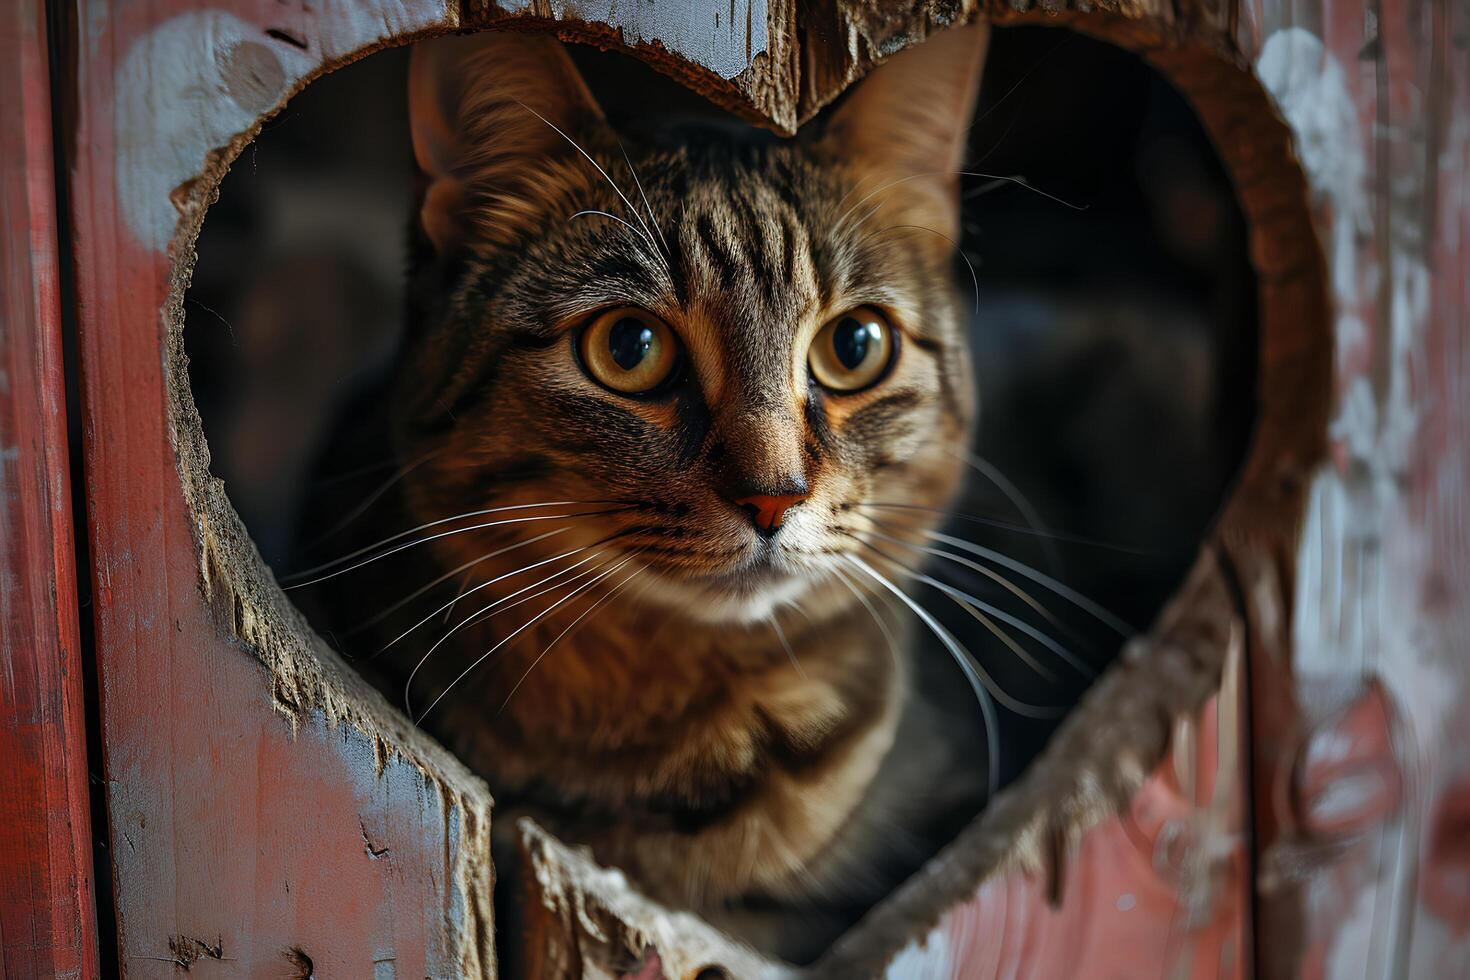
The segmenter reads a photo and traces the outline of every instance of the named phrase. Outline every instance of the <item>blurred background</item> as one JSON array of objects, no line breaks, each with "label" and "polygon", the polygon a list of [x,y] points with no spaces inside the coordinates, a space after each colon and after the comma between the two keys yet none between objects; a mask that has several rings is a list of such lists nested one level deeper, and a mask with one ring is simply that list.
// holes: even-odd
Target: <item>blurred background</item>
[{"label": "blurred background", "polygon": [[[1213,149],[1183,99],[1134,56],[1059,28],[996,29],[971,142],[971,176],[964,179],[967,223],[955,274],[962,290],[978,293],[972,343],[981,400],[980,428],[969,451],[974,473],[949,534],[1029,565],[1085,595],[1121,622],[1145,630],[1186,571],[1244,456],[1253,418],[1257,295],[1241,215]],[[206,219],[185,312],[192,387],[219,476],[267,562],[280,574],[290,572],[305,504],[317,481],[356,481],[367,501],[383,474],[333,473],[318,466],[342,411],[380,382],[398,346],[413,180],[405,100],[406,49],[381,52],[317,81],[285,109],[235,163]],[[714,113],[679,87],[628,57],[579,49],[576,58],[613,121],[630,130],[657,123],[646,106],[668,116]],[[981,631],[977,621],[935,589],[913,591],[1017,698],[1048,706],[1073,704],[1089,683],[1085,673],[1061,668],[1042,677]],[[1043,589],[1055,637],[1095,669],[1116,655],[1124,636],[1095,616]],[[1015,778],[1056,725],[1002,713],[1002,783]],[[969,691],[940,651],[925,684],[958,724],[976,724]],[[942,579],[1021,618],[1029,611],[992,580],[945,561]]]}]

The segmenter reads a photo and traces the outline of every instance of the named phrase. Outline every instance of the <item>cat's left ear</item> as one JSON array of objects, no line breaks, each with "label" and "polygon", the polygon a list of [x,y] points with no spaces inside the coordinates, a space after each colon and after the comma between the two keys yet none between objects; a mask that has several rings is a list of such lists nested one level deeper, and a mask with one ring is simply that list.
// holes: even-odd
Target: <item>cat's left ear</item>
[{"label": "cat's left ear", "polygon": [[551,36],[489,32],[441,38],[415,45],[410,58],[409,103],[414,155],[428,182],[420,213],[422,229],[441,255],[467,243],[493,247],[513,240],[520,225],[539,216],[537,196],[547,160],[576,151],[571,140],[588,138],[606,124],[601,111],[562,44]]},{"label": "cat's left ear", "polygon": [[890,58],[855,85],[836,108],[820,141],[833,155],[873,172],[873,181],[904,181],[904,191],[916,192],[925,205],[924,221],[946,225],[934,229],[955,236],[958,229],[958,173],[963,164],[990,36],[989,23],[983,22],[948,28]]}]

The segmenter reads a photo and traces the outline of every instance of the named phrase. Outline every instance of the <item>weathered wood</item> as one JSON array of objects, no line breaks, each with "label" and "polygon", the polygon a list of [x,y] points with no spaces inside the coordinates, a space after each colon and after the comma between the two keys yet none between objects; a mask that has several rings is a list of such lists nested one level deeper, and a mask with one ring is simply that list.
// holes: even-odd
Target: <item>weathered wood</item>
[{"label": "weathered wood", "polygon": [[0,974],[9,977],[96,977],[98,966],[80,640],[74,556],[52,148],[50,85],[45,8],[38,0],[23,0],[0,8],[0,285],[0,665],[0,923]]},{"label": "weathered wood", "polygon": [[272,582],[207,469],[207,454],[189,398],[182,356],[180,306],[198,226],[221,156],[311,73],[390,37],[444,22],[444,8],[431,3],[395,5],[236,3],[229,12],[162,0],[149,3],[84,3],[77,9],[76,96],[69,135],[78,152],[70,159],[85,455],[103,741],[121,969],[128,976],[172,976],[189,967],[242,976],[486,976],[494,972],[490,914],[489,799],[483,784],[409,726],[314,640]]},{"label": "weathered wood", "polygon": [[1470,12],[1463,3],[1325,0],[1306,9],[1275,4],[1249,8],[1241,42],[1293,128],[1330,267],[1337,351],[1330,456],[1314,477],[1298,573],[1287,585],[1297,597],[1289,644],[1260,664],[1259,676],[1275,689],[1273,712],[1258,712],[1255,745],[1260,846],[1263,976],[1465,976],[1470,969],[1470,867],[1464,846],[1470,765],[1470,663],[1464,644],[1470,622],[1470,529],[1464,517],[1470,485],[1467,313],[1470,144]]}]

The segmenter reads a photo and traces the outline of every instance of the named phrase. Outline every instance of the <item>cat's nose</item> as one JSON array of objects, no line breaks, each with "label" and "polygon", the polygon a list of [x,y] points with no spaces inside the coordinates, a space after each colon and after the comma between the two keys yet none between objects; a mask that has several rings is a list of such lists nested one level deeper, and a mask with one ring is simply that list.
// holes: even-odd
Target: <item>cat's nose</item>
[{"label": "cat's nose", "polygon": [[772,537],[777,533],[787,510],[805,500],[810,495],[803,485],[798,492],[779,494],[751,494],[730,497],[733,503],[747,511],[756,530],[765,537]]}]

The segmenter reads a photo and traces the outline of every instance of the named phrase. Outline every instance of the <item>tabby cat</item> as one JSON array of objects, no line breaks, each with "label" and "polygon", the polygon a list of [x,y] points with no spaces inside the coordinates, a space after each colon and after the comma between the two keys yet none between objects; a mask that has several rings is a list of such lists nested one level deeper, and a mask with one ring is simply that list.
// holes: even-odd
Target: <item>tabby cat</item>
[{"label": "tabby cat", "polygon": [[[421,564],[339,596],[338,609],[378,612],[373,678],[493,786],[503,832],[523,813],[624,871],[650,897],[698,912],[770,953],[807,960],[928,857],[985,796],[986,742],[970,728],[936,721],[911,684],[916,625],[894,585],[957,488],[975,411],[966,334],[969,296],[956,291],[957,183],[987,39],[985,27],[953,27],[879,66],[813,128],[792,141],[717,130],[627,144],[611,128],[562,45],[546,37],[494,34],[442,39],[415,48],[409,76],[414,153],[425,178],[407,338],[387,412],[390,444],[403,476],[391,489]],[[917,508],[881,516],[877,500]]]}]

